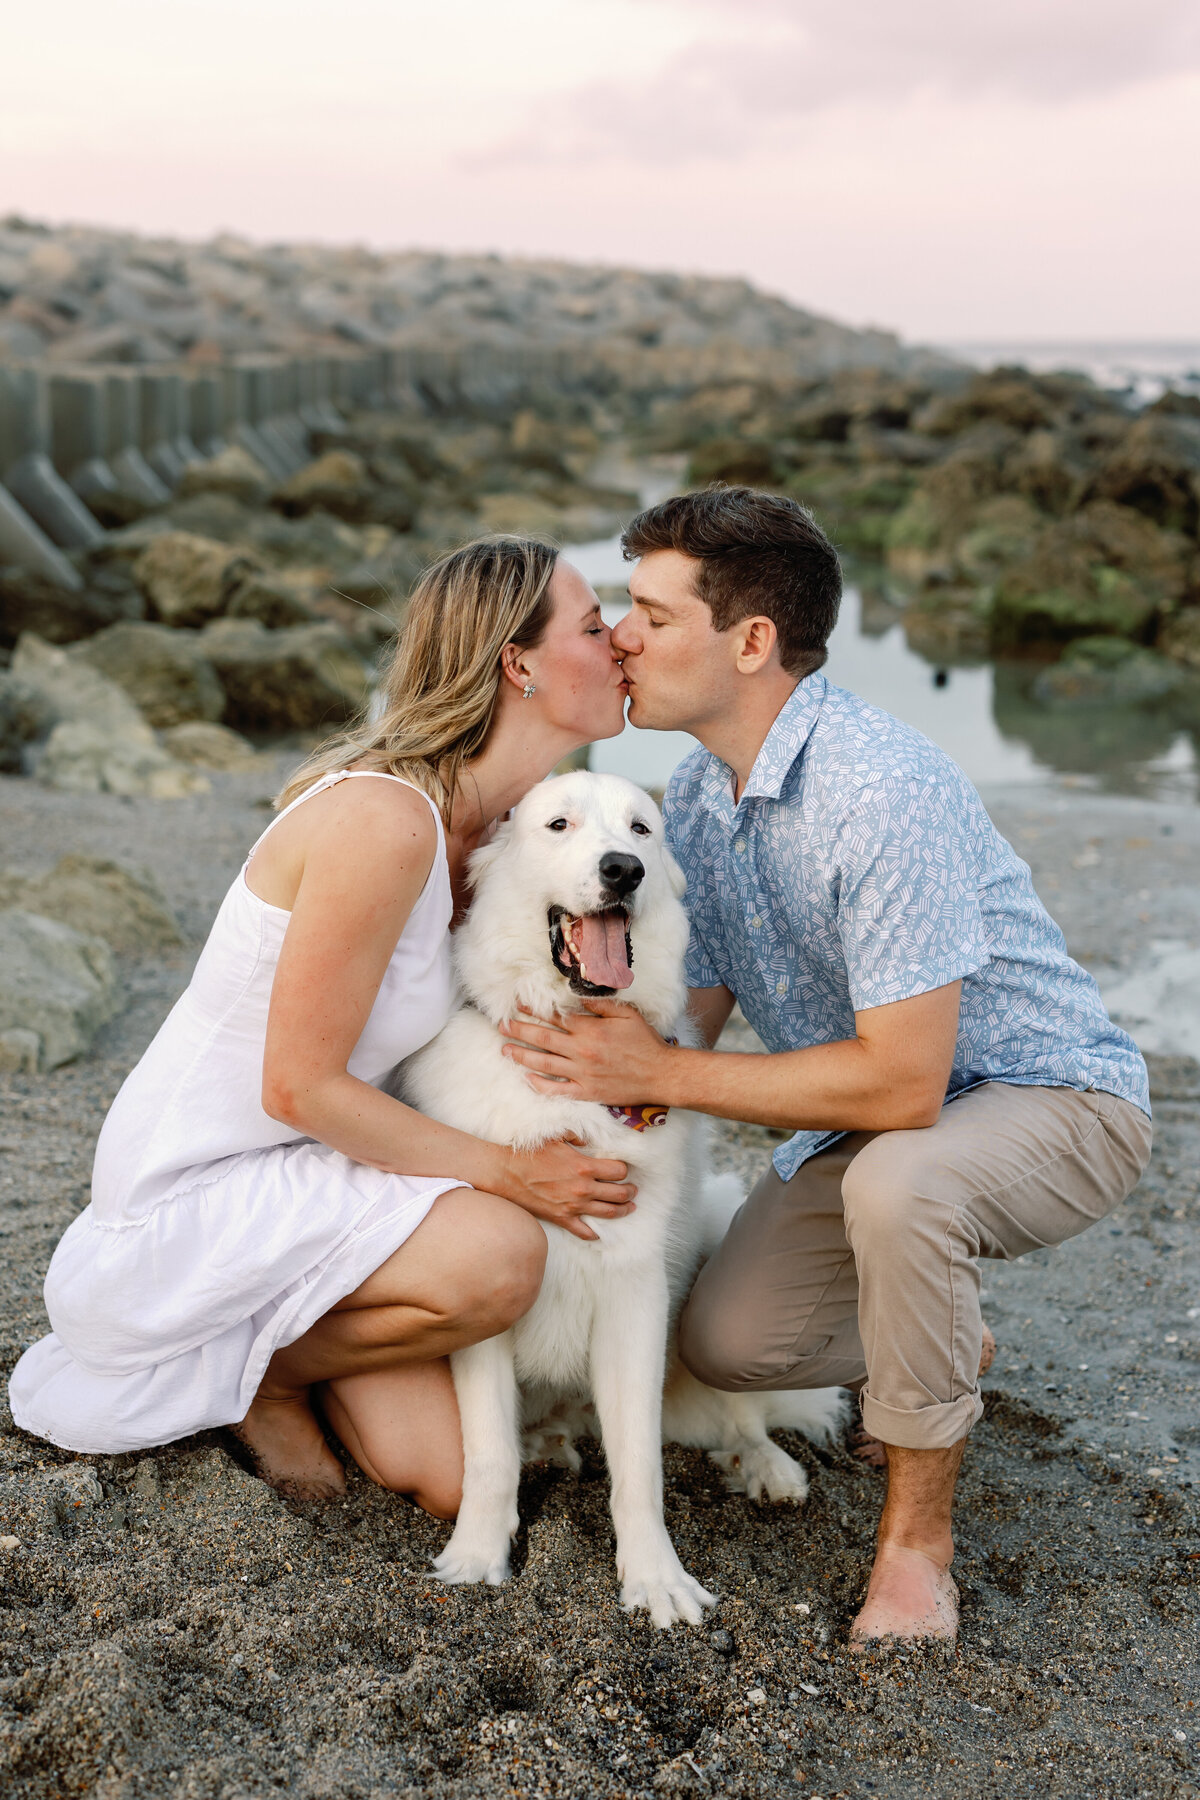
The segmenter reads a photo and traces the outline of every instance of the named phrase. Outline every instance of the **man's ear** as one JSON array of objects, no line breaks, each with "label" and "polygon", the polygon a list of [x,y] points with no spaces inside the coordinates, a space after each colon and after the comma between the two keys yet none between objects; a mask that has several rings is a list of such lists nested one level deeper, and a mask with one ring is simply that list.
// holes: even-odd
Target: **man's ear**
[{"label": "man's ear", "polygon": [[753,674],[768,664],[776,653],[778,638],[777,628],[772,620],[765,616],[752,616],[739,621],[736,628],[741,636],[735,665],[741,673]]}]

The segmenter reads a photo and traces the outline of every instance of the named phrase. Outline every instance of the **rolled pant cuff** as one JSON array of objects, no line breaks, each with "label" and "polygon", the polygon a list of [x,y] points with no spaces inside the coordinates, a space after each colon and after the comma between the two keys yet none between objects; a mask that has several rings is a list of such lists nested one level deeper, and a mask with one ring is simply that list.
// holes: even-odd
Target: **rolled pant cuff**
[{"label": "rolled pant cuff", "polygon": [[947,1449],[965,1437],[983,1412],[983,1401],[978,1391],[948,1403],[936,1404],[914,1410],[894,1408],[876,1401],[865,1388],[860,1397],[863,1424],[867,1432],[887,1445],[916,1450]]}]

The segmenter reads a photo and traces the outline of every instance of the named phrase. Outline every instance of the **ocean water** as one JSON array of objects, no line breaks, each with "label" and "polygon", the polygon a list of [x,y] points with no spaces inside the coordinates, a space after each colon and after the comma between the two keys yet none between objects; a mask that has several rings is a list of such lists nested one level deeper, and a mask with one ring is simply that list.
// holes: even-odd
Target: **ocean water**
[{"label": "ocean water", "polygon": [[1061,370],[1081,371],[1102,386],[1128,393],[1139,402],[1154,400],[1169,386],[1200,396],[1200,339],[1171,341],[1101,340],[1057,341],[1052,340],[974,341],[939,344],[938,348],[984,369],[1003,364],[1018,364],[1039,373]]}]

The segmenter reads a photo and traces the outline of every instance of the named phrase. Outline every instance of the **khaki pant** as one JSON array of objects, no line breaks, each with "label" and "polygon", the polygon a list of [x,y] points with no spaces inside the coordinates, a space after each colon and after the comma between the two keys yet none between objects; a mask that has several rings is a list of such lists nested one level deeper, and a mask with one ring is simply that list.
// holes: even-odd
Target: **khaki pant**
[{"label": "khaki pant", "polygon": [[723,1243],[701,1271],[680,1321],[682,1361],[701,1381],[725,1391],[799,1389],[839,1385],[860,1388],[864,1427],[889,1445],[943,1449],[965,1436],[982,1412],[977,1375],[981,1346],[978,1257],[1010,1259],[1074,1236],[1111,1212],[1137,1183],[1150,1157],[1151,1123],[1136,1106],[1109,1093],[989,1083],[947,1104],[931,1129],[852,1134],[809,1160],[786,1183],[769,1167],[736,1216]]}]

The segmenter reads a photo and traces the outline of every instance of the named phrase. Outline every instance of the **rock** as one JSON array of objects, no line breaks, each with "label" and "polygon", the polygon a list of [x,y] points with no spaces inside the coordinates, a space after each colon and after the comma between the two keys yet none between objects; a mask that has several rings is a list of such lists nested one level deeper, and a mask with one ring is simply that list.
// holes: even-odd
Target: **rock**
[{"label": "rock", "polygon": [[114,950],[140,952],[182,944],[183,936],[152,876],[146,871],[133,871],[111,861],[78,854],[65,855],[46,875],[31,877],[0,873],[0,909],[15,908],[59,921],[85,934],[103,938]]},{"label": "rock", "polygon": [[895,516],[907,502],[913,488],[911,472],[900,466],[875,462],[861,469],[843,463],[818,462],[804,467],[785,481],[783,490],[809,508],[840,549],[858,550],[875,558],[881,554]]},{"label": "rock", "polygon": [[689,486],[700,487],[714,482],[761,487],[773,487],[782,479],[783,470],[776,446],[770,442],[739,438],[718,439],[707,442],[694,451],[689,463],[686,479]]},{"label": "rock", "polygon": [[24,632],[33,632],[47,642],[62,644],[78,641],[120,620],[144,618],[146,604],[134,585],[119,568],[86,570],[86,586],[81,590],[63,590],[31,571],[6,568],[0,570],[0,646],[11,647]]},{"label": "rock", "polygon": [[994,581],[1008,565],[1029,554],[1044,524],[1044,519],[1028,499],[1015,495],[1001,495],[980,505],[968,530],[954,548],[954,570],[968,581],[981,585]]},{"label": "rock", "polygon": [[215,667],[226,693],[225,723],[246,731],[283,731],[345,724],[367,702],[371,671],[341,631],[325,622],[270,632],[255,621],[226,619],[210,625],[201,636],[201,644]]},{"label": "rock", "polygon": [[31,633],[24,633],[18,641],[10,673],[37,692],[55,721],[84,722],[115,737],[131,736],[153,745],[153,735],[141,712],[120,685],[85,662]]},{"label": "rock", "polygon": [[515,491],[483,494],[479,500],[479,530],[483,533],[504,533],[541,538],[558,539],[563,523],[562,510],[550,502],[537,496]]},{"label": "rock", "polygon": [[158,536],[168,530],[181,531],[249,552],[256,524],[269,515],[240,501],[231,495],[206,491],[173,499],[167,511],[157,516],[157,522],[163,527]]},{"label": "rock", "polygon": [[1200,670],[1200,607],[1192,605],[1167,618],[1161,630],[1157,641],[1159,649],[1165,654],[1188,666]]},{"label": "rock", "polygon": [[1068,511],[1081,497],[1091,476],[1092,464],[1078,433],[1065,430],[1040,429],[1031,432],[1007,459],[1005,471],[1009,483],[1022,495],[1043,511],[1057,515]]},{"label": "rock", "polygon": [[243,552],[226,544],[187,532],[171,531],[153,539],[134,564],[134,577],[157,617],[167,624],[177,626],[200,626],[221,613],[232,591],[257,566]]},{"label": "rock", "polygon": [[350,522],[366,521],[375,489],[365,460],[355,452],[345,449],[330,449],[299,469],[274,491],[271,502],[288,517],[299,517],[316,510],[322,510]]},{"label": "rock", "polygon": [[0,1033],[0,1073],[37,1073],[41,1049],[41,1041],[37,1033],[23,1028],[12,1028]]},{"label": "rock", "polygon": [[314,616],[311,601],[313,587],[308,578],[296,583],[290,578],[291,572],[280,571],[272,573],[259,572],[250,574],[237,585],[230,595],[225,608],[225,617],[256,620],[270,630],[313,621]]},{"label": "rock", "polygon": [[976,524],[981,506],[1003,492],[1002,458],[975,447],[961,450],[924,475],[901,511],[892,520],[884,537],[887,567],[904,579],[918,582],[932,575],[951,580],[955,571],[954,548]]},{"label": "rock", "polygon": [[26,746],[47,733],[55,722],[55,711],[37,689],[25,681],[6,672],[0,670],[0,773],[21,774],[25,771]]},{"label": "rock", "polygon": [[83,934],[66,925],[20,910],[0,911],[0,1031],[22,1030],[35,1034],[39,1041],[38,1069],[48,1071],[85,1053],[99,1028],[115,1017],[125,1004],[110,947],[99,937]]},{"label": "rock", "polygon": [[1137,640],[1151,631],[1156,615],[1170,611],[1187,589],[1189,548],[1178,535],[1161,530],[1139,512],[1107,501],[1093,501],[1072,516],[1045,526],[1027,556],[1010,566],[996,585],[993,613],[993,640],[998,645],[1065,642],[1076,637],[1111,635]]},{"label": "rock", "polygon": [[1092,498],[1116,502],[1145,514],[1161,526],[1195,534],[1200,526],[1200,419],[1151,413],[1137,420],[1104,460],[1090,487]]},{"label": "rock", "polygon": [[982,421],[997,422],[1018,431],[1025,432],[1050,425],[1054,417],[1054,406],[1038,380],[1023,369],[1001,367],[976,375],[960,393],[933,400],[913,421],[917,429],[930,435],[944,437],[956,436]]},{"label": "rock", "polygon": [[132,735],[116,736],[89,720],[61,722],[54,728],[35,767],[36,778],[47,785],[71,792],[107,792],[129,797],[141,795],[159,799],[174,799],[210,791],[207,779],[173,760],[150,735],[149,742]]},{"label": "rock", "polygon": [[229,445],[213,458],[187,466],[177,489],[178,497],[184,499],[200,494],[214,494],[227,496],[247,506],[257,506],[264,503],[270,491],[271,481],[269,473],[241,445]]},{"label": "rock", "polygon": [[158,743],[150,726],[121,686],[80,659],[27,633],[19,640],[11,673],[37,691],[56,722],[35,764],[36,777],[51,786],[79,792],[102,792],[172,798],[209,789],[206,780],[172,760]]},{"label": "rock", "polygon": [[224,771],[242,770],[254,766],[258,756],[254,746],[238,733],[221,724],[196,721],[175,726],[161,733],[163,745],[177,761],[203,768]]},{"label": "rock", "polygon": [[71,655],[116,682],[133,701],[151,726],[162,729],[193,720],[218,721],[224,709],[224,692],[212,666],[200,649],[196,634],[153,623],[117,624],[73,647]]},{"label": "rock", "polygon": [[1074,640],[1059,662],[1040,672],[1032,685],[1035,699],[1058,705],[1084,706],[1150,704],[1181,688],[1187,678],[1178,664],[1152,650],[1115,637],[1092,637]]}]

